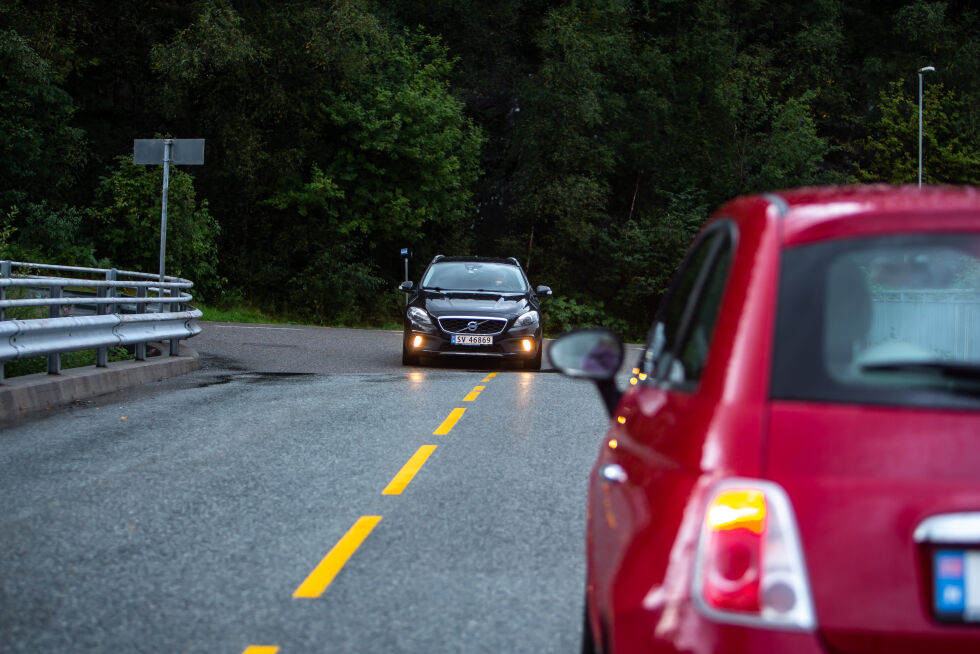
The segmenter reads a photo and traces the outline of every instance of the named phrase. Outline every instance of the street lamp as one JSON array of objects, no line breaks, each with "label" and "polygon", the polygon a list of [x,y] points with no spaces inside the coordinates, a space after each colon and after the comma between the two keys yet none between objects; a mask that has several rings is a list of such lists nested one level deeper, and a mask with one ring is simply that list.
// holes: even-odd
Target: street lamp
[{"label": "street lamp", "polygon": [[918,187],[921,188],[922,184],[922,142],[923,120],[922,116],[923,108],[923,73],[928,72],[934,72],[935,68],[931,65],[918,69],[919,83],[919,117],[918,154]]}]

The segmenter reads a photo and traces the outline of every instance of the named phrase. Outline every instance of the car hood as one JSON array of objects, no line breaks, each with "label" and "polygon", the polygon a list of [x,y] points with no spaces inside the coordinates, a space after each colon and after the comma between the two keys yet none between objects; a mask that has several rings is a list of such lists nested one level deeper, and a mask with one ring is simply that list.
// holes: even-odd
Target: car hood
[{"label": "car hood", "polygon": [[456,292],[426,292],[422,293],[422,300],[427,311],[433,316],[459,315],[476,315],[515,316],[533,308],[525,295],[504,295],[488,293]]}]

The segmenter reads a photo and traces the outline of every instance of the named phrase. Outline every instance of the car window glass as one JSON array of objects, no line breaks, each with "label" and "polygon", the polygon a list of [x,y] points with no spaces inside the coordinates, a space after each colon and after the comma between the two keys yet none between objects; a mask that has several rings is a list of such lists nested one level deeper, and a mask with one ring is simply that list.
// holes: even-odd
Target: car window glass
[{"label": "car window glass", "polygon": [[719,227],[705,234],[694,246],[680,268],[671,290],[661,306],[651,330],[643,360],[643,371],[649,378],[665,380],[674,383],[697,382],[703,369],[729,266],[731,238],[728,223],[718,223]]},{"label": "car window glass", "polygon": [[527,288],[522,274],[516,266],[501,263],[466,261],[437,262],[430,267],[422,281],[422,287],[450,290],[489,291],[523,293]]},{"label": "car window glass", "polygon": [[680,372],[684,373],[684,378],[675,381],[686,381],[699,379],[706,363],[710,343],[727,278],[731,256],[730,248],[723,248],[713,263],[710,275],[707,279],[702,293],[698,300],[694,315],[680,350]]},{"label": "car window glass", "polygon": [[974,235],[914,234],[869,238],[842,239],[794,248],[783,254],[773,362],[772,393],[774,397],[808,400],[941,406],[962,404],[980,397],[980,239]]}]

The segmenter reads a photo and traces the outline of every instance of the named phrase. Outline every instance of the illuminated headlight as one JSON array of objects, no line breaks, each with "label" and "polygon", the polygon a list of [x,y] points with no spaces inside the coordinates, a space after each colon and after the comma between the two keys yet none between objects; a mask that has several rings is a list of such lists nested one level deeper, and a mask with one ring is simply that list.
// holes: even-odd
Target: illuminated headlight
[{"label": "illuminated headlight", "polygon": [[418,326],[426,328],[432,328],[433,324],[429,316],[423,309],[416,307],[410,307],[407,312],[407,316],[410,322]]},{"label": "illuminated headlight", "polygon": [[520,316],[515,320],[514,327],[523,327],[536,326],[539,322],[539,316],[538,312],[533,310],[525,313]]}]

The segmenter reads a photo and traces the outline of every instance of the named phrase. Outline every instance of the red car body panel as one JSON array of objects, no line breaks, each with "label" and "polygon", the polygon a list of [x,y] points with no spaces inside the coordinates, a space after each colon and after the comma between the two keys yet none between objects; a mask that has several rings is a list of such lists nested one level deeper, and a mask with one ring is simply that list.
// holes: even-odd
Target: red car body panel
[{"label": "red car body panel", "polygon": [[940,626],[931,617],[927,547],[915,544],[912,533],[924,519],[934,514],[976,510],[980,506],[978,418],[975,412],[912,410],[904,408],[829,405],[777,402],[772,407],[770,425],[770,474],[792,497],[806,551],[821,636],[841,652],[920,652],[925,641],[934,652],[980,651],[980,635],[974,633],[963,650],[964,626]]},{"label": "red car body panel", "polygon": [[[783,249],[824,240],[907,231],[980,231],[980,193],[955,189],[867,188],[813,189],[738,199],[721,208],[712,220],[730,220],[738,227],[734,255],[702,376],[695,390],[680,391],[641,382],[626,389],[591,474],[587,533],[588,617],[598,647],[607,652],[867,652],[980,651],[980,628],[939,624],[930,616],[929,554],[912,540],[916,526],[930,514],[980,510],[980,451],[974,444],[980,433],[979,412],[770,400],[770,380],[781,261]],[[809,576],[817,627],[812,631],[762,628],[714,621],[699,610],[692,596],[693,562],[708,489],[714,481],[728,477],[766,478],[783,486],[795,511]],[[600,474],[610,463],[622,468],[628,481],[611,485]]]}]

